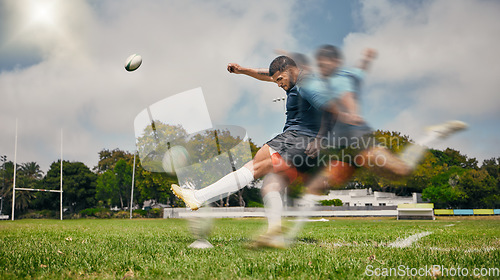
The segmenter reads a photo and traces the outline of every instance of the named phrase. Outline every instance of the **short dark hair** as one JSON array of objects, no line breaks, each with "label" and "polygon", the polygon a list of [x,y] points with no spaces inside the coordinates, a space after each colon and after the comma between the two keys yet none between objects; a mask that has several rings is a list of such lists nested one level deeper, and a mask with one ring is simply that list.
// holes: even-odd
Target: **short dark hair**
[{"label": "short dark hair", "polygon": [[289,57],[287,56],[279,56],[272,61],[269,67],[269,75],[273,77],[276,72],[281,72],[291,67],[297,67],[296,63]]},{"label": "short dark hair", "polygon": [[291,53],[290,55],[291,57],[294,61],[298,67],[309,66],[310,64],[309,60],[306,55],[305,55],[301,53]]},{"label": "short dark hair", "polygon": [[342,59],[342,55],[340,50],[336,47],[332,45],[324,45],[320,47],[319,47],[316,52],[316,59],[320,58],[320,57],[332,59]]}]

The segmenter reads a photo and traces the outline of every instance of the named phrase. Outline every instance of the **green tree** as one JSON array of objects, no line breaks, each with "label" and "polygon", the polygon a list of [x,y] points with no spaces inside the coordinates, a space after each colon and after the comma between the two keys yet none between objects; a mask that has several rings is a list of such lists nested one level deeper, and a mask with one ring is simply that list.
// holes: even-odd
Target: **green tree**
[{"label": "green tree", "polygon": [[321,200],[319,201],[322,206],[342,206],[343,204],[343,202],[339,199],[333,199],[329,200]]},{"label": "green tree", "polygon": [[[35,162],[30,162],[21,164],[16,181],[17,187],[22,188],[35,189],[39,188],[41,181],[43,177],[43,171],[41,171],[40,166]],[[23,210],[31,206],[36,205],[36,198],[41,194],[30,191],[16,191],[16,208]]]},{"label": "green tree", "polygon": [[[225,175],[224,171],[228,173],[236,170],[252,159],[252,147],[257,147],[249,140],[243,140],[245,134],[243,128],[230,126],[222,129],[208,130],[190,137],[189,141],[185,144],[192,155],[192,159],[191,163],[202,163],[206,164],[202,166],[190,166],[193,170],[193,177],[188,180],[199,186],[206,186],[216,181]],[[221,206],[228,206],[232,203],[241,206],[245,206],[244,191],[242,187],[233,195],[225,198],[225,201],[221,200],[215,203]],[[225,154],[228,158],[225,160],[218,160],[221,154]],[[232,163],[230,167],[227,160]],[[232,198],[236,198],[236,204]]]},{"label": "green tree", "polygon": [[500,193],[497,187],[497,182],[494,177],[490,176],[486,170],[480,170],[468,169],[460,179],[458,186],[462,192],[464,192],[466,196],[466,201],[463,206],[469,208],[495,208],[500,206]]},{"label": "green tree", "polygon": [[41,171],[40,166],[35,162],[29,162],[21,165],[20,169],[20,173],[25,176],[31,179],[35,180],[39,180],[43,178],[43,171]]},{"label": "green tree", "polygon": [[113,170],[108,170],[103,173],[98,175],[96,186],[96,200],[101,202],[105,205],[109,207],[113,205],[117,205],[117,201],[113,199],[114,195],[116,192],[115,188],[116,184],[116,177]]},{"label": "green tree", "polygon": [[11,161],[9,161],[4,163],[2,170],[1,169],[2,175],[3,183],[1,187],[0,194],[4,199],[4,206],[5,208],[5,203],[9,203],[11,202],[12,194],[13,183],[14,171],[14,163]]},{"label": "green tree", "polygon": [[[26,163],[23,163],[18,169],[16,181],[16,188],[20,188],[35,189],[39,188],[41,179],[43,178],[43,173],[41,170],[39,165],[35,162],[30,162]],[[34,204],[37,194],[31,191],[16,191],[16,209],[23,210]]]},{"label": "green tree", "polygon": [[484,160],[482,166],[481,165],[481,170],[485,170],[489,175],[498,180],[500,177],[500,157],[498,158],[493,158]]},{"label": "green tree", "polygon": [[412,174],[412,175],[407,178],[406,183],[406,187],[409,192],[417,192],[421,193],[424,189],[432,185],[432,179],[439,174],[447,170],[447,166],[440,163],[438,159],[434,155],[430,149],[425,155],[423,161],[417,167]]},{"label": "green tree", "polygon": [[137,192],[141,197],[142,201],[152,199],[157,202],[172,205],[185,206],[181,201],[176,199],[172,193],[170,187],[174,183],[179,184],[176,177],[177,176],[165,173],[155,172],[148,171],[141,167],[137,167],[136,174],[136,182],[135,184]]},{"label": "green tree", "polygon": [[[92,207],[96,205],[95,196],[97,175],[90,170],[86,165],[81,162],[73,162],[63,161],[63,205],[69,208],[72,213],[74,213],[84,209]],[[59,189],[60,183],[60,161],[51,164],[50,168],[44,180],[44,185],[46,185],[48,189]]]},{"label": "green tree", "polygon": [[[412,193],[407,188],[407,177],[399,180],[391,180],[384,178],[377,174],[376,174],[365,168],[362,168],[355,173],[352,183],[346,185],[348,188],[352,187],[359,188],[371,188],[374,190],[379,190],[387,192],[394,192],[400,195],[407,195]],[[377,130],[374,134],[377,141],[392,152],[396,154],[401,152],[411,141],[408,136],[402,135],[398,132],[392,131],[385,131]]]},{"label": "green tree", "polygon": [[[166,201],[171,204],[179,203],[171,194],[170,185],[179,181],[174,174],[166,174],[161,163],[167,150],[175,146],[181,146],[187,150],[189,171],[181,174],[182,183],[189,182],[200,188],[215,182],[227,173],[237,169],[252,159],[252,144],[255,149],[256,145],[247,140],[243,141],[245,134],[243,129],[235,126],[206,130],[188,136],[182,126],[173,126],[154,121],[154,128],[151,124],[145,128],[142,136],[137,139],[138,150],[141,157],[141,165],[142,169],[138,169],[136,185],[143,199],[154,199],[158,202]],[[237,203],[242,206],[246,204],[242,189],[236,195]],[[231,197],[219,202],[220,206],[229,204]],[[249,152],[246,143],[251,147]]]},{"label": "green tree", "polygon": [[397,153],[401,152],[403,148],[407,145],[412,142],[409,136],[403,135],[402,136],[400,132],[392,131],[388,131],[378,130],[374,132],[374,135],[377,141],[384,146],[393,152]]},{"label": "green tree", "polygon": [[185,129],[179,125],[176,126],[165,124],[159,121],[154,121],[152,124],[145,127],[141,136],[137,138],[137,148],[138,152],[141,157],[141,165],[147,170],[155,172],[163,172],[162,160],[167,150],[174,146],[178,145],[185,146],[186,140],[188,135]]},{"label": "green tree", "polygon": [[99,160],[98,165],[94,167],[94,171],[98,174],[102,174],[108,170],[113,169],[119,160],[125,160],[128,164],[132,165],[134,155],[128,152],[117,149],[112,150],[104,149],[99,152]]},{"label": "green tree", "polygon": [[456,166],[473,169],[478,169],[478,161],[474,158],[469,158],[465,155],[462,155],[459,151],[449,148],[443,151],[435,150],[431,150],[431,151],[441,164],[448,166]]},{"label": "green tree", "polygon": [[[16,176],[16,188],[27,188],[29,189],[38,188],[40,181],[40,176],[41,172],[39,169],[39,165],[33,162],[20,165],[17,165]],[[2,177],[5,176],[4,184],[0,192],[0,196],[2,196],[4,200],[4,207],[12,207],[12,196],[14,180],[14,164],[11,162],[6,162],[4,167]],[[26,191],[16,190],[15,204],[15,208],[21,213],[29,207],[33,203],[33,199],[36,197],[34,193],[30,191]]]},{"label": "green tree", "polygon": [[112,206],[119,205],[123,210],[125,205],[130,206],[130,194],[132,179],[132,166],[128,164],[124,159],[119,159],[113,170],[108,170],[98,176],[96,190],[96,197],[98,200],[105,201],[107,206]]},{"label": "green tree", "polygon": [[440,171],[433,175],[430,179],[429,186],[424,189],[422,193],[422,198],[427,199],[434,203],[436,208],[459,208],[467,199],[467,194],[457,185],[466,171],[467,170],[458,166],[446,167],[441,166]]},{"label": "green tree", "polygon": [[[17,190],[17,188],[28,188],[30,189],[37,188],[37,184],[38,182],[26,176],[20,175],[16,180],[16,192],[15,209],[22,210],[20,211],[26,210],[29,206],[33,204],[34,200],[36,197],[35,193],[31,191],[21,190]],[[12,188],[10,192],[12,193]]]}]

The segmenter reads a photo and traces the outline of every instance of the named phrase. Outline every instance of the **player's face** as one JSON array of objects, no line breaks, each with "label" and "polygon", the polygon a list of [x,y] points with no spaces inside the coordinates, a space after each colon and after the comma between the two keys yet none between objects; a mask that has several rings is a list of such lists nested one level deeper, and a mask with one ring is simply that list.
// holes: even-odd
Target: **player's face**
[{"label": "player's face", "polygon": [[328,77],[332,75],[340,65],[340,60],[336,59],[329,58],[323,57],[317,57],[317,62],[320,74],[324,77]]},{"label": "player's face", "polygon": [[286,91],[290,90],[295,84],[296,80],[293,76],[293,74],[290,67],[287,70],[281,71],[276,72],[272,77],[275,82],[276,82],[278,86]]}]

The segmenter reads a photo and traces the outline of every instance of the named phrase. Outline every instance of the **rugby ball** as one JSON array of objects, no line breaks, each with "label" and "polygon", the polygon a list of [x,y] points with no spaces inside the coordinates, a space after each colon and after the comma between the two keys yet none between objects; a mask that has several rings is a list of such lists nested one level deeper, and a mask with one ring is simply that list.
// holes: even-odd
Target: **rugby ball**
[{"label": "rugby ball", "polygon": [[128,71],[133,71],[140,67],[140,66],[142,63],[142,58],[140,55],[136,54],[132,54],[132,55],[128,57],[125,63],[125,69]]},{"label": "rugby ball", "polygon": [[175,146],[171,148],[164,154],[164,156],[162,161],[162,165],[165,172],[171,174],[175,174],[175,170],[181,168],[185,167],[189,165],[189,154],[187,150],[182,146]]}]

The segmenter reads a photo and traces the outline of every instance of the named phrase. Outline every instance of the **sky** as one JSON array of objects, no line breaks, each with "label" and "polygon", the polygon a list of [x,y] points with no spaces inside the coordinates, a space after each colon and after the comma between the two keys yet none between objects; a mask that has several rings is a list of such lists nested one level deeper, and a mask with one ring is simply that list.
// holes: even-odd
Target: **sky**
[{"label": "sky", "polygon": [[[97,164],[99,150],[108,149],[135,150],[134,120],[139,113],[152,104],[178,93],[201,87],[212,123],[219,125],[237,125],[245,128],[250,138],[259,146],[282,131],[284,120],[283,105],[271,101],[285,93],[274,84],[261,82],[248,77],[227,73],[226,66],[231,62],[250,67],[267,68],[279,49],[310,54],[319,45],[332,44],[340,47],[344,53],[346,66],[354,66],[364,47],[376,48],[379,54],[367,77],[361,101],[364,117],[373,128],[400,132],[415,140],[421,136],[425,127],[448,120],[457,119],[467,122],[471,128],[432,148],[443,149],[450,147],[479,161],[500,156],[500,109],[500,56],[497,49],[500,43],[500,2],[492,0],[351,1],[345,0],[222,1],[92,0],[0,0],[0,153],[13,162],[15,154],[17,121],[17,163],[37,162],[45,172],[61,156],[61,131],[64,160],[84,162],[91,169]],[[142,55],[143,63],[134,73],[124,70],[125,59],[135,53]]]}]

